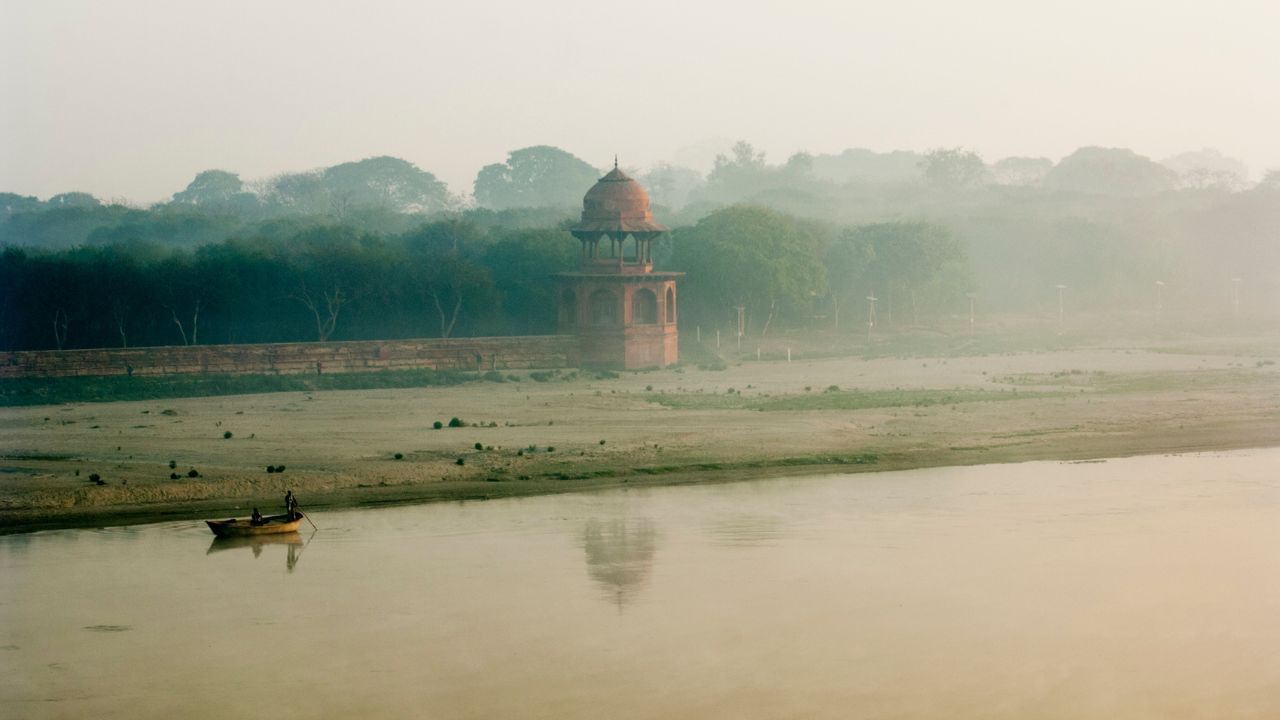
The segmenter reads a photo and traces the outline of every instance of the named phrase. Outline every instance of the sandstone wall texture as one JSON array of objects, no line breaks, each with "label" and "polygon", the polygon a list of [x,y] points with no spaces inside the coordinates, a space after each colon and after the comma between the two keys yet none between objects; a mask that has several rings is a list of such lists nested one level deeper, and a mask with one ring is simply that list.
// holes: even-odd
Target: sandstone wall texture
[{"label": "sandstone wall texture", "polygon": [[578,367],[580,339],[572,335],[543,336],[240,345],[216,345],[50,351],[0,352],[0,378],[87,376],[204,374],[263,374],[336,373],[415,368],[483,370]]}]

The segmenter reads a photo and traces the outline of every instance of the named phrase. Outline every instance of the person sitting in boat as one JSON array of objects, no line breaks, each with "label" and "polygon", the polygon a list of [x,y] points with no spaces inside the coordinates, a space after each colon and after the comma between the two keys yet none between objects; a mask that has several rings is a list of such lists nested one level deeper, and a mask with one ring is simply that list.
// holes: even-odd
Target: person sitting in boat
[{"label": "person sitting in boat", "polygon": [[251,525],[262,525],[265,521],[258,508],[254,507],[251,519]]}]

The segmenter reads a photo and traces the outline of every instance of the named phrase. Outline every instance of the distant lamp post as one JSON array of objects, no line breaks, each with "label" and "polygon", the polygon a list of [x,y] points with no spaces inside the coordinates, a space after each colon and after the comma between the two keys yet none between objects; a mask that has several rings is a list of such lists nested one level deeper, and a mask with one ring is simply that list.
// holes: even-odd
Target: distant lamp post
[{"label": "distant lamp post", "polygon": [[974,335],[975,325],[975,301],[976,293],[972,292],[968,292],[966,295],[969,301],[969,333],[971,337]]},{"label": "distant lamp post", "polygon": [[869,345],[871,342],[872,334],[872,330],[875,324],[876,315],[875,308],[875,304],[878,299],[873,296],[867,296],[866,299],[869,303],[868,326],[868,333],[867,340]]},{"label": "distant lamp post", "polygon": [[1068,287],[1063,284],[1057,284],[1056,287],[1058,291],[1059,309],[1059,333],[1061,334],[1064,324],[1064,290]]},{"label": "distant lamp post", "polygon": [[741,352],[741,341],[744,334],[745,326],[745,306],[740,305],[736,306],[737,316],[737,350]]}]

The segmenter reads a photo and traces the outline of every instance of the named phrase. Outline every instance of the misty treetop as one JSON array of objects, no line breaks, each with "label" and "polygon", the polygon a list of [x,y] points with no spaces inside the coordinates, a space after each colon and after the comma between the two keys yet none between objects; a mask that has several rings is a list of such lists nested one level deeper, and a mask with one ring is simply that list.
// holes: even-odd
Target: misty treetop
[{"label": "misty treetop", "polygon": [[498,210],[532,207],[553,207],[576,208],[581,206],[583,194],[595,183],[602,173],[591,165],[568,152],[551,146],[536,146],[510,151],[506,162],[488,165],[480,170],[474,182],[474,195],[477,205]]}]

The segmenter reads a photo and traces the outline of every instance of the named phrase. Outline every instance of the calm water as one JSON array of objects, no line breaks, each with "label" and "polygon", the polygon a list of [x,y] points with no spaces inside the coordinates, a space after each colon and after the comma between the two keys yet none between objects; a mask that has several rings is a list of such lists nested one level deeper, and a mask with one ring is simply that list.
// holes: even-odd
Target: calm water
[{"label": "calm water", "polygon": [[16,718],[408,718],[1280,718],[1280,449],[1073,464],[1041,463],[791,479],[722,485],[312,514],[323,530],[279,544],[217,546],[202,524],[184,523],[0,537],[0,716]]}]

